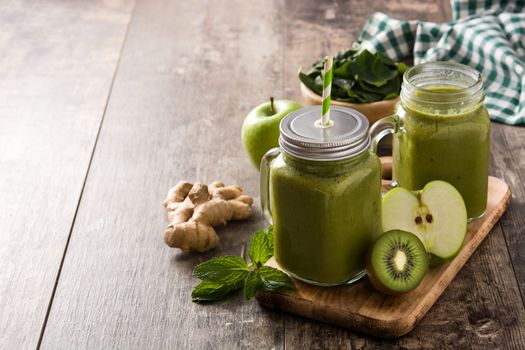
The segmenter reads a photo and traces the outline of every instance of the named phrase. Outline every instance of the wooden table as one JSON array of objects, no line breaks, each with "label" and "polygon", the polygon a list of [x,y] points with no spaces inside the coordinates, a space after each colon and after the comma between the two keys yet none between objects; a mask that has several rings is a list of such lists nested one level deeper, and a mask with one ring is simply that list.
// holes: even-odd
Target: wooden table
[{"label": "wooden table", "polygon": [[253,231],[265,226],[258,204],[253,219],[220,229],[221,247],[203,255],[185,255],[164,245],[165,212],[161,204],[168,188],[181,179],[238,183],[258,200],[258,174],[242,151],[239,129],[248,110],[271,96],[300,100],[296,71],[323,55],[348,47],[356,38],[367,18],[378,9],[396,17],[443,21],[451,17],[448,1],[325,1],[169,1],[165,0],[27,1],[6,0],[0,4],[0,304],[0,349],[140,349],[233,348],[276,349],[291,348],[342,349],[517,348],[525,348],[525,235],[525,128],[492,124],[491,173],[512,185],[513,197],[510,208],[417,328],[405,338],[389,341],[378,340],[310,320],[261,308],[256,302],[245,302],[240,294],[216,304],[202,306],[190,302],[191,288],[198,282],[190,275],[194,265],[216,255],[240,253],[243,240],[249,240]]}]

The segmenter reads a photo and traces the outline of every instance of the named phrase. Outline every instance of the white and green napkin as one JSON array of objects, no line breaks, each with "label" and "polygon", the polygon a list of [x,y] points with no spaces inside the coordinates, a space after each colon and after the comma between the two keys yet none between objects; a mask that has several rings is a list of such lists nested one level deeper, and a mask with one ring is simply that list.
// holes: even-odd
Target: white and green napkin
[{"label": "white and green napkin", "polygon": [[415,64],[431,61],[452,60],[474,67],[483,74],[485,81],[486,105],[492,120],[512,125],[525,124],[525,0],[452,0],[453,21],[446,23],[435,23],[416,20],[396,20],[382,13],[375,13],[369,20],[359,38],[364,48],[385,53],[391,58],[397,60],[412,56]]}]

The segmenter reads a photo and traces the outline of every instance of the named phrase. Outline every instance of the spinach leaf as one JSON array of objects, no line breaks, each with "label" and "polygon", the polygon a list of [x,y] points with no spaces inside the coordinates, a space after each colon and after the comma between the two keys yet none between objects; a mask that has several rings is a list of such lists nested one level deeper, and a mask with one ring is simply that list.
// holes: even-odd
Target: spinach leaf
[{"label": "spinach leaf", "polygon": [[322,95],[322,84],[320,85],[316,83],[315,79],[310,76],[300,72],[299,77],[302,83],[308,88],[314,92],[320,95]]},{"label": "spinach leaf", "polygon": [[[333,69],[332,100],[356,103],[367,103],[376,101],[392,99],[399,96],[401,86],[402,76],[408,67],[403,63],[397,63],[388,57],[381,53],[373,53],[365,49],[359,49],[359,43],[355,43],[353,48],[346,51],[338,52],[334,57]],[[323,60],[315,61],[311,70],[306,74],[299,72],[299,78],[303,84],[318,95],[322,95],[323,77]]]},{"label": "spinach leaf", "polygon": [[391,79],[397,76],[397,66],[392,67],[385,64],[378,54],[373,54],[365,49],[357,56],[348,69],[359,79],[377,86],[381,86],[387,83]]},{"label": "spinach leaf", "polygon": [[349,78],[353,78],[352,71],[350,71],[349,67],[351,66],[352,62],[353,61],[345,61],[345,62],[341,64],[338,68],[334,69],[333,73],[335,77]]}]

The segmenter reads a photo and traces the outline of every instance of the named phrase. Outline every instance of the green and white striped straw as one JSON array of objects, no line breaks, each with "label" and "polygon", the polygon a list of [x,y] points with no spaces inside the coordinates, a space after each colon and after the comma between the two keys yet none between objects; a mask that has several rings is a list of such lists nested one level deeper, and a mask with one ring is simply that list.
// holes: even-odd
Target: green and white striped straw
[{"label": "green and white striped straw", "polygon": [[331,89],[333,73],[333,56],[326,56],[324,60],[324,70],[323,87],[322,104],[322,108],[321,127],[327,127],[331,125],[330,116],[331,94]]}]

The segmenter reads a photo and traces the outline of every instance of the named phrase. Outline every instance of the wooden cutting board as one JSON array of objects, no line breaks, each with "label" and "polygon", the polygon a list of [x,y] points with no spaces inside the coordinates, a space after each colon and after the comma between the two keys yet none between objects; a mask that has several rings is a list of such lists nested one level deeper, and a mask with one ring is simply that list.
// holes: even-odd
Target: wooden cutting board
[{"label": "wooden cutting board", "polygon": [[[385,338],[392,338],[399,337],[411,331],[424,316],[489,232],[507,208],[511,196],[511,192],[508,185],[500,179],[489,177],[488,202],[487,212],[484,217],[469,224],[464,246],[456,258],[448,264],[431,269],[419,286],[415,290],[400,296],[386,296],[375,292],[366,277],[353,285],[333,287],[317,287],[295,280],[297,290],[293,292],[258,292],[256,298],[260,304],[267,307],[285,311],[378,337]],[[278,267],[273,259],[268,264]]]}]

